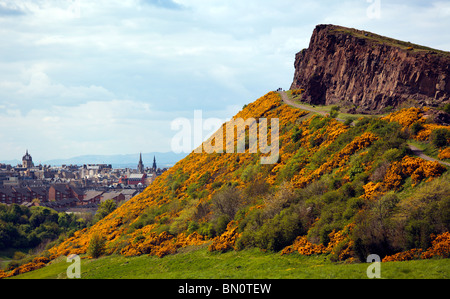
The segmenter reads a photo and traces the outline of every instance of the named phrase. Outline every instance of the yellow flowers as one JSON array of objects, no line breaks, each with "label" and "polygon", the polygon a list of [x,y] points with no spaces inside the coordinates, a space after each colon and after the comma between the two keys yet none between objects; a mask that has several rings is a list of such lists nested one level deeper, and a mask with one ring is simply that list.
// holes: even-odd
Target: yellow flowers
[{"label": "yellow flowers", "polygon": [[237,225],[235,221],[231,221],[227,226],[226,230],[222,235],[218,236],[212,240],[212,243],[208,248],[209,251],[216,251],[225,252],[229,250],[234,250],[235,248],[235,243],[237,239],[238,239],[240,235],[237,231]]},{"label": "yellow flowers", "polygon": [[125,256],[135,256],[145,254],[154,255],[160,257],[170,254],[175,254],[178,248],[194,245],[200,245],[205,242],[202,236],[195,232],[187,236],[183,233],[176,236],[163,232],[159,234],[151,232],[146,235],[138,235],[142,232],[138,232],[134,235],[136,236],[129,245],[125,246],[119,253]]},{"label": "yellow flowers", "polygon": [[388,115],[381,119],[391,122],[396,122],[402,125],[404,131],[407,128],[412,129],[414,124],[419,124],[420,127],[415,133],[414,139],[421,141],[427,141],[429,138],[433,130],[439,129],[443,129],[450,130],[449,126],[440,125],[433,123],[427,123],[426,115],[424,117],[424,113],[430,109],[426,107],[424,108],[419,108],[411,107],[413,108],[402,109]]},{"label": "yellow flowers", "polygon": [[[362,197],[366,199],[370,199],[375,198],[385,193],[385,188],[383,184],[379,182],[378,183],[370,182],[363,186],[364,191],[365,191]],[[400,179],[401,181],[401,176]]]},{"label": "yellow flowers", "polygon": [[381,118],[384,120],[391,122],[393,122],[393,121],[398,123],[404,127],[411,127],[413,123],[418,122],[423,123],[426,121],[423,117],[423,113],[429,109],[425,108],[419,108],[411,107],[413,108],[402,109],[393,113],[390,114],[385,117]]},{"label": "yellow flowers", "polygon": [[373,199],[381,195],[390,190],[395,190],[399,188],[404,178],[411,176],[414,186],[421,182],[424,179],[431,179],[440,176],[446,169],[436,161],[427,161],[417,157],[412,157],[406,156],[400,161],[394,161],[390,166],[384,177],[383,181],[378,183],[370,182],[363,186],[365,193],[361,196],[366,199]]},{"label": "yellow flowers", "polygon": [[327,253],[327,247],[326,247],[322,244],[315,244],[308,241],[307,236],[298,236],[292,245],[286,247],[281,251],[281,255],[288,254],[292,253],[297,251],[299,254],[304,255],[322,254]]},{"label": "yellow flowers", "polygon": [[440,151],[439,155],[438,156],[439,159],[441,160],[450,159],[450,147],[447,147]]},{"label": "yellow flowers", "polygon": [[432,246],[425,251],[420,248],[414,248],[407,251],[398,253],[390,256],[387,256],[381,261],[385,262],[394,261],[404,261],[416,259],[429,259],[435,256],[438,256],[446,258],[450,258],[450,232],[445,232],[437,236],[432,235]]},{"label": "yellow flowers", "polygon": [[28,272],[39,269],[43,267],[50,261],[48,258],[44,257],[37,257],[32,260],[32,262],[27,263],[16,268],[13,271],[7,272],[0,270],[0,279],[9,277],[14,276]]},{"label": "yellow flowers", "polygon": [[356,224],[350,223],[341,230],[339,231],[333,230],[328,236],[330,240],[326,247],[322,244],[315,244],[308,241],[307,236],[301,236],[297,237],[293,244],[284,248],[281,252],[281,255],[297,252],[302,255],[325,254],[331,253],[337,257],[337,259],[341,261],[350,258],[353,254],[353,248],[354,242],[350,238],[350,234]]},{"label": "yellow flowers", "polygon": [[340,151],[334,155],[331,159],[312,172],[308,175],[301,172],[292,179],[293,182],[296,187],[303,187],[315,180],[321,177],[322,175],[331,171],[335,168],[343,166],[354,153],[361,149],[365,148],[379,138],[375,134],[367,132],[357,137]]},{"label": "yellow flowers", "polygon": [[417,135],[415,137],[416,140],[423,141],[427,141],[429,138],[433,130],[439,129],[443,129],[450,130],[449,126],[446,126],[434,124],[424,124],[423,127],[423,129],[419,131]]},{"label": "yellow flowers", "polygon": [[292,95],[294,96],[301,95],[305,90],[301,88],[302,89],[296,89],[292,90]]}]

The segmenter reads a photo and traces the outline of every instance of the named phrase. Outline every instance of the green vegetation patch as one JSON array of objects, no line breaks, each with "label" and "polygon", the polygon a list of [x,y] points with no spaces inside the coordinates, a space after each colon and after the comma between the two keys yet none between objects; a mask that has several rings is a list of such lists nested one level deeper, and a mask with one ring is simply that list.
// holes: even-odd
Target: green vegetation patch
[{"label": "green vegetation patch", "polygon": [[[366,263],[349,264],[333,263],[323,256],[303,256],[298,254],[282,255],[278,253],[265,252],[255,249],[228,252],[222,254],[209,252],[205,247],[190,247],[177,254],[161,258],[145,255],[129,258],[118,255],[107,256],[97,259],[81,259],[81,279],[222,279],[329,279],[333,278],[344,279],[367,279],[367,268],[372,264]],[[414,261],[381,263],[381,279],[397,279],[450,278],[450,259],[431,259]],[[69,264],[63,256],[44,268],[13,277],[15,279],[44,279],[67,278],[66,272]]]}]

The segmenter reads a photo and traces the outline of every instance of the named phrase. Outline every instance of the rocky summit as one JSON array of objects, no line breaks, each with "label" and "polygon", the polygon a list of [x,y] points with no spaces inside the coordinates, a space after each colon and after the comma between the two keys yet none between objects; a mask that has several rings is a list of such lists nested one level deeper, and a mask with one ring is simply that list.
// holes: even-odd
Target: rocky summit
[{"label": "rocky summit", "polygon": [[357,113],[378,114],[403,105],[420,107],[427,106],[436,107],[448,102],[450,97],[450,53],[382,36],[368,32],[334,25],[317,25],[314,30],[308,48],[303,50],[296,54],[294,79],[290,89],[304,89],[303,100],[311,104],[333,105],[338,104],[349,113]]}]

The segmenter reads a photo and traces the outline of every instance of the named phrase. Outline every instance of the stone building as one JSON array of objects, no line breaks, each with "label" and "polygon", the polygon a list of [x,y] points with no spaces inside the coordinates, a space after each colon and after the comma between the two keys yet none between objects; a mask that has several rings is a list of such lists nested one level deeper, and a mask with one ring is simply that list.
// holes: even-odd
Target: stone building
[{"label": "stone building", "polygon": [[34,167],[34,163],[33,163],[31,155],[28,152],[28,150],[26,150],[26,154],[23,156],[22,161],[22,167],[28,169]]},{"label": "stone building", "polygon": [[140,153],[140,157],[139,162],[137,168],[138,173],[143,174],[144,172],[144,165],[142,159],[142,153]]}]

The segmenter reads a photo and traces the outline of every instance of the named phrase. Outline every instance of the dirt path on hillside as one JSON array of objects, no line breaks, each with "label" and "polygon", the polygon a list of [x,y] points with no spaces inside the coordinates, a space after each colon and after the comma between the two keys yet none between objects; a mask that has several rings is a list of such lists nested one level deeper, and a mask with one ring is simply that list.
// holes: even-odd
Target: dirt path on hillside
[{"label": "dirt path on hillside", "polygon": [[431,157],[424,154],[422,150],[421,150],[415,146],[411,144],[408,144],[409,147],[413,153],[415,155],[425,160],[430,161],[436,161],[439,163],[443,165],[450,166],[450,163],[445,162]]},{"label": "dirt path on hillside", "polygon": [[[326,116],[329,114],[325,112],[317,110],[305,105],[300,104],[295,102],[289,98],[285,91],[279,91],[279,93],[283,101],[287,104],[294,107],[304,110],[320,114],[321,115]],[[413,153],[415,155],[425,160],[430,161],[436,161],[441,164],[446,166],[450,166],[450,163],[445,162],[431,157],[424,154],[423,151],[411,144],[407,144]],[[340,122],[344,122],[345,120],[338,118],[334,118]]]},{"label": "dirt path on hillside", "polygon": [[[285,91],[279,91],[279,93],[283,101],[287,104],[294,107],[304,110],[320,114],[320,115],[327,116],[329,113],[311,108],[311,107],[297,103],[290,99],[289,98]],[[344,119],[336,118],[335,119],[340,122],[345,122],[345,120]]]}]

